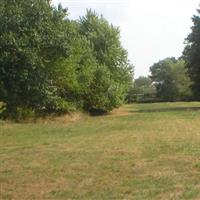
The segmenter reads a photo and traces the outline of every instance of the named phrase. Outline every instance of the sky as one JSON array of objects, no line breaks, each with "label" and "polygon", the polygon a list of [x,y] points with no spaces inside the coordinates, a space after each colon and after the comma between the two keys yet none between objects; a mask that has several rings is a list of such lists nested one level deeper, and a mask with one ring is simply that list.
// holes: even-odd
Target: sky
[{"label": "sky", "polygon": [[135,78],[142,76],[147,76],[149,73],[149,67],[155,63],[167,57],[180,57],[185,46],[184,41],[187,36],[191,31],[192,22],[191,17],[197,13],[196,10],[200,4],[199,0],[52,0],[52,5],[57,6],[60,2],[64,8],[68,8],[69,18],[74,19],[78,19],[86,13],[86,9],[90,8],[94,10],[99,14],[101,14],[111,23],[116,26],[120,27],[121,33],[121,41],[124,48],[128,51],[129,59],[135,67]]}]

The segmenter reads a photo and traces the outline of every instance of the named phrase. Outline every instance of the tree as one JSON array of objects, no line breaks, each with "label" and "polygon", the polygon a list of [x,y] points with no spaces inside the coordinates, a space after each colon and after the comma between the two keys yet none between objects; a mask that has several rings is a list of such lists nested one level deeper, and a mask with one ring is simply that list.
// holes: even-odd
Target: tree
[{"label": "tree", "polygon": [[140,77],[136,79],[135,79],[134,83],[135,93],[138,94],[151,94],[155,93],[155,88],[153,84],[152,83],[151,79],[148,77],[140,76],[142,77]]},{"label": "tree", "polygon": [[176,59],[174,58],[168,58],[154,64],[154,65],[150,67],[151,74],[151,78],[154,83],[156,87],[157,93],[158,98],[160,98],[164,100],[174,100],[178,91],[177,87],[172,75],[173,74],[172,70],[174,63],[175,65]]},{"label": "tree", "polygon": [[[67,36],[71,39],[68,43],[68,50],[69,56],[58,59],[53,63],[51,63],[52,78],[56,84],[58,91],[59,97],[62,99],[59,101],[63,102],[63,100],[73,107],[78,109],[83,108],[89,96],[90,90],[89,91],[90,86],[93,82],[95,72],[97,64],[95,59],[92,54],[93,53],[88,40],[83,36],[79,34],[79,25],[75,22],[71,20],[70,24],[73,28],[70,29],[74,30]],[[65,27],[69,29],[69,26]]]},{"label": "tree", "polygon": [[162,60],[157,63],[156,63],[150,68],[151,74],[151,78],[155,85],[156,86],[157,96],[159,99],[168,101],[172,101],[180,99],[188,98],[190,94],[190,85],[191,83],[189,78],[186,73],[185,62],[182,60],[177,60],[174,58],[167,58],[163,60]]},{"label": "tree", "polygon": [[127,53],[121,46],[119,29],[111,25],[102,17],[91,11],[87,12],[86,16],[77,21],[69,20],[67,10],[60,5],[56,8],[52,7],[49,0],[18,0],[12,1],[2,0],[0,3],[0,93],[0,100],[6,103],[6,110],[5,114],[14,115],[24,110],[27,112],[30,110],[36,112],[65,112],[77,109],[84,109],[88,111],[95,111],[106,112],[120,105],[123,101],[129,86],[132,80],[132,69],[127,58]]},{"label": "tree", "polygon": [[187,73],[187,70],[185,62],[183,59],[180,59],[174,64],[173,69],[173,78],[176,84],[176,85],[178,92],[176,95],[176,99],[183,100],[191,99],[192,95],[191,86],[192,83],[190,78]]},{"label": "tree", "polygon": [[132,80],[132,67],[129,62],[127,57],[127,53],[121,45],[120,38],[120,33],[119,29],[108,23],[107,20],[97,14],[91,10],[87,10],[86,15],[80,19],[80,33],[85,36],[90,43],[93,53],[93,55],[96,60],[96,71],[94,77],[93,83],[90,87],[90,94],[87,99],[86,106],[89,110],[98,111],[108,111],[122,104]]},{"label": "tree", "polygon": [[128,93],[127,100],[130,103],[136,101],[137,101],[138,98],[137,97],[141,95],[144,101],[146,97],[150,98],[149,97],[154,95],[156,91],[155,92],[155,87],[152,82],[152,80],[148,77],[140,76],[139,78],[135,79],[135,80],[133,84]]},{"label": "tree", "polygon": [[200,100],[200,9],[197,10],[198,14],[194,16],[193,15],[192,21],[193,19],[193,24],[192,31],[189,35],[186,40],[186,45],[185,49],[183,53],[186,64],[188,71],[188,73],[192,81],[192,88],[194,95],[196,98],[196,99]]},{"label": "tree", "polygon": [[66,17],[66,11],[60,6],[56,9],[52,8],[46,0],[18,0],[12,1],[2,0],[0,4],[0,17],[1,21],[0,26],[0,79],[2,91],[5,91],[1,97],[3,101],[7,103],[7,109],[8,113],[12,113],[18,107],[27,107],[35,109],[41,109],[46,107],[53,103],[56,95],[56,88],[53,81],[50,77],[51,72],[48,67],[50,63],[55,61],[58,57],[67,56],[68,52],[68,40],[66,32],[66,29],[63,29],[64,18]]}]

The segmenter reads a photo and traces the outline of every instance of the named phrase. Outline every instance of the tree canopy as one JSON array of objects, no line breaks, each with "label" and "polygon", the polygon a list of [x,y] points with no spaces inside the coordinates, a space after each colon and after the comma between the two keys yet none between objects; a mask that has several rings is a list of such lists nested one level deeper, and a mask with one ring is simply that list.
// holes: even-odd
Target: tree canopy
[{"label": "tree canopy", "polygon": [[6,103],[6,113],[16,113],[19,108],[26,108],[34,111],[57,112],[66,112],[76,109],[84,109],[88,111],[103,112],[107,112],[122,104],[132,80],[132,69],[127,57],[127,51],[121,46],[119,29],[108,23],[108,21],[91,10],[88,10],[85,16],[81,17],[79,21],[70,20],[66,9],[63,9],[61,5],[56,8],[51,6],[48,0],[18,0],[12,1],[2,0],[0,4],[0,90],[0,100]]},{"label": "tree canopy", "polygon": [[156,63],[150,68],[151,76],[151,78],[154,83],[156,87],[157,97],[161,100],[172,101],[176,100],[187,99],[191,94],[190,88],[191,82],[186,72],[187,72],[186,68],[185,63],[182,59],[176,60],[176,59],[172,57],[173,58],[167,58]]},{"label": "tree canopy", "polygon": [[200,9],[198,9],[197,12],[198,12],[196,16],[195,14],[192,19],[193,23],[192,31],[189,35],[186,40],[186,46],[183,54],[186,62],[187,70],[188,68],[188,73],[192,81],[192,88],[194,95],[196,98],[196,99],[200,100]]},{"label": "tree canopy", "polygon": [[133,83],[129,90],[128,94],[126,98],[129,103],[131,103],[137,101],[141,101],[145,102],[154,100],[151,97],[155,95],[156,91],[154,84],[153,84],[151,79],[149,77],[141,76],[137,78],[136,78]]}]

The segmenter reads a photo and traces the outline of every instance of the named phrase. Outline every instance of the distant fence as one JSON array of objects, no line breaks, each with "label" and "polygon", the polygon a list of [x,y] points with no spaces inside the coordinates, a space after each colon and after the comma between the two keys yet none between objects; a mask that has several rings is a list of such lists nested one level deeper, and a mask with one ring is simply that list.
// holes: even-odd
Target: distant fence
[{"label": "distant fence", "polygon": [[[191,101],[195,101],[195,99],[197,102],[197,99],[196,99],[195,98],[191,96],[179,98],[170,99],[166,99],[157,97],[156,93],[151,93],[147,94],[135,94],[133,95],[130,103],[132,102],[143,103],[165,102],[170,102],[183,101],[187,101],[187,102]],[[199,99],[198,100],[199,102]]]},{"label": "distant fence", "polygon": [[157,93],[151,93],[149,94],[134,94],[133,96],[133,100],[136,102],[142,103],[149,102],[153,102],[157,101],[156,94]]}]

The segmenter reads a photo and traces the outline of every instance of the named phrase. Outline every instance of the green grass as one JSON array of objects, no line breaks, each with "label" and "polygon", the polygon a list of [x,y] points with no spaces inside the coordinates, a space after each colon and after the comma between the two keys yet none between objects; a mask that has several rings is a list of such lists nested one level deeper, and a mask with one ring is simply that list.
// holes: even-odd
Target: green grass
[{"label": "green grass", "polygon": [[150,199],[154,200],[167,199],[200,199],[200,103],[196,102],[188,103],[177,102],[179,103],[136,104],[123,106],[112,115],[97,117],[83,117],[75,122],[64,124],[55,122],[47,124],[41,123],[18,124],[0,121],[0,199],[3,200],[33,200],[58,199],[62,200],[69,199],[93,200],[104,199],[132,199],[137,200]]}]

